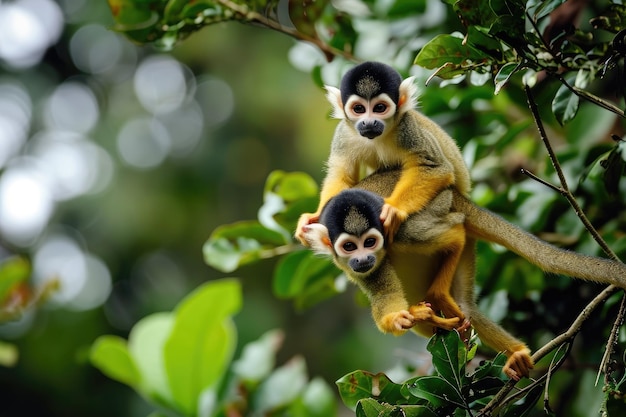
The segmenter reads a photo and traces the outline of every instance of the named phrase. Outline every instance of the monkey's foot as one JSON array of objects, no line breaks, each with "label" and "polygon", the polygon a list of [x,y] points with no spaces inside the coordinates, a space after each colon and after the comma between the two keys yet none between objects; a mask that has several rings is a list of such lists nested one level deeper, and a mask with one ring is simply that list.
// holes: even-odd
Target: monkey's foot
[{"label": "monkey's foot", "polygon": [[528,377],[530,370],[534,368],[534,364],[530,355],[530,351],[526,346],[522,346],[517,350],[511,353],[507,352],[508,358],[503,368],[503,371],[507,376],[515,381],[519,381],[521,377]]},{"label": "monkey's foot", "polygon": [[429,303],[425,302],[422,302],[418,304],[410,307],[409,311],[414,318],[414,322],[413,325],[419,322],[423,322],[431,324],[432,326],[441,328],[445,330],[452,330],[459,326],[461,319],[457,317],[449,318],[444,318],[440,317],[434,312]]},{"label": "monkey's foot", "polygon": [[405,211],[399,209],[387,203],[385,203],[382,208],[380,215],[380,219],[383,223],[385,234],[385,238],[388,244],[392,243],[395,235],[402,223],[407,219],[408,215]]}]

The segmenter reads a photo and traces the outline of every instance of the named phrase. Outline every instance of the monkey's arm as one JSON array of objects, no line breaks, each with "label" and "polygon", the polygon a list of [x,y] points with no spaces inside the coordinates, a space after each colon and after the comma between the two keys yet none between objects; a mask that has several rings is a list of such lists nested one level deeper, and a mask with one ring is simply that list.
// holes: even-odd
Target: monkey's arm
[{"label": "monkey's arm", "polygon": [[413,306],[409,306],[403,290],[401,282],[396,275],[393,267],[387,258],[384,263],[371,275],[367,278],[357,282],[369,298],[371,305],[372,315],[378,327],[382,332],[397,335],[402,334],[417,324],[424,326],[438,327],[448,330],[452,330],[460,325],[461,321],[458,317],[450,318],[444,318],[437,316],[428,303],[421,302]]},{"label": "monkey's arm", "polygon": [[[469,184],[467,170],[464,165],[456,170],[463,168],[463,173],[456,172],[453,162],[458,162],[443,151],[442,144],[450,148],[452,140],[442,129],[424,116],[413,110],[403,115],[396,129],[399,148],[408,153],[403,159],[400,176],[392,192],[386,195],[385,202],[381,216],[384,221],[387,238],[393,238],[401,223],[405,221],[408,215],[420,211],[444,189],[457,183],[457,176],[464,177],[459,179],[462,194],[469,191]],[[460,153],[452,156],[460,158]]]},{"label": "monkey's arm", "polygon": [[336,145],[333,144],[328,162],[328,167],[327,174],[322,184],[322,188],[320,194],[320,200],[317,210],[313,213],[303,213],[300,217],[298,221],[295,233],[295,237],[305,246],[309,246],[304,234],[304,227],[309,224],[318,222],[322,209],[331,198],[339,193],[343,190],[353,187],[358,180],[358,167],[355,167],[353,163],[345,158],[335,149]]}]

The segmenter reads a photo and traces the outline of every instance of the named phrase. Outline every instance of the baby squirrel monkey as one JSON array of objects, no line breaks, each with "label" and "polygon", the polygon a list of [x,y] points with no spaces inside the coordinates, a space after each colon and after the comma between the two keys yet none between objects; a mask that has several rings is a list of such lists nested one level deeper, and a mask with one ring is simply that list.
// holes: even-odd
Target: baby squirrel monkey
[{"label": "baby squirrel monkey", "polygon": [[[455,188],[463,195],[468,195],[471,187],[469,173],[456,143],[437,124],[415,110],[417,90],[412,76],[403,81],[397,71],[385,64],[374,62],[366,62],[353,68],[343,76],[340,89],[327,86],[327,97],[333,107],[333,116],[341,120],[336,128],[327,165],[327,174],[322,186],[319,206],[315,213],[305,213],[300,217],[295,235],[304,245],[308,244],[304,236],[304,227],[318,221],[323,208],[329,200],[343,190],[353,187],[359,181],[362,166],[374,171],[401,166],[401,175],[391,193],[385,197],[380,214],[386,239],[391,243],[399,228],[409,215],[420,211],[443,190],[451,186]],[[447,233],[448,239],[440,267],[425,295],[425,300],[444,313],[444,317],[464,319],[464,314],[450,295],[452,281],[465,245],[464,227],[459,227],[457,233]]]},{"label": "baby squirrel monkey", "polygon": [[[410,328],[417,333],[428,337],[433,334],[434,327],[450,329],[458,325],[455,319],[438,318],[429,305],[423,302],[425,294],[436,274],[441,255],[417,256],[412,251],[416,249],[445,247],[446,235],[460,226],[465,228],[468,238],[452,284],[451,295],[461,308],[484,343],[496,350],[505,352],[508,358],[503,370],[506,375],[515,380],[527,375],[534,365],[528,347],[478,310],[474,296],[475,258],[475,239],[481,239],[503,245],[547,272],[566,275],[626,288],[626,265],[597,257],[584,255],[558,248],[526,232],[495,214],[477,206],[454,188],[442,191],[420,212],[410,215],[400,227],[393,245],[384,242],[380,220],[377,215],[383,200],[380,196],[390,195],[402,174],[398,169],[369,175],[356,186],[364,190],[345,190],[330,200],[321,213],[320,223],[304,226],[304,237],[314,251],[332,257],[337,266],[362,288],[370,300],[374,319],[381,330],[385,331],[385,321],[392,319],[402,325],[392,333],[400,334]],[[411,251],[405,250],[405,246],[411,247]]]}]

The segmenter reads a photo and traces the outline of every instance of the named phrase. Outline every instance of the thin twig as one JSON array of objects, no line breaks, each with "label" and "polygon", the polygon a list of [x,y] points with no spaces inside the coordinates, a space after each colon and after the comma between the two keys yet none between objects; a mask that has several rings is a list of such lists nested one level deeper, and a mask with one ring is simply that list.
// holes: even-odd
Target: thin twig
[{"label": "thin twig", "polygon": [[[571,342],[580,330],[583,324],[595,309],[602,305],[606,299],[620,289],[612,285],[606,288],[591,301],[581,312],[566,331],[553,339],[535,352],[532,356],[532,360],[536,363],[542,359],[551,352],[565,343]],[[492,399],[481,411],[478,416],[491,416],[496,407],[509,401],[505,398],[516,385],[516,381],[510,380]],[[540,377],[533,385],[542,380]],[[513,397],[517,397],[516,393]]]},{"label": "thin twig", "polygon": [[[617,256],[608,245],[593,226],[584,213],[582,209],[569,189],[564,175],[557,157],[552,148],[544,128],[534,99],[530,87],[526,86],[525,88],[528,100],[528,104],[545,146],[549,154],[553,166],[560,180],[562,190],[561,194],[565,196],[568,201],[585,227],[595,240],[609,257],[616,262],[621,262]],[[626,311],[626,304],[623,297],[619,312],[613,325],[607,343],[605,353],[601,362],[597,378],[596,379],[596,385],[601,372],[606,371],[610,357],[613,351],[618,332],[624,319],[624,315]],[[611,293],[616,291],[610,286]],[[561,80],[567,85],[566,80]]]},{"label": "thin twig", "polygon": [[[561,187],[556,186],[523,169],[524,174],[558,192],[566,198],[587,229],[609,257],[619,262],[618,258],[602,238],[587,218],[569,189],[566,179],[546,133],[530,88],[526,86],[526,92],[528,99],[528,104],[540,134],[542,140],[561,183]],[[548,354],[565,343],[573,341],[583,324],[597,307],[603,304],[606,299],[619,290],[616,286],[610,285],[599,294],[583,309],[570,326],[567,331],[556,337],[539,349],[532,355],[532,359],[536,363]],[[516,383],[510,380],[492,399],[481,411],[480,416],[490,416],[495,408],[511,400],[505,398],[514,387]],[[616,339],[617,332],[624,318],[624,313],[621,308],[611,332],[602,364],[601,369],[605,369]],[[626,303],[621,305],[626,309]],[[537,381],[530,385],[536,385]]]},{"label": "thin twig", "polygon": [[528,103],[530,109],[540,134],[540,136],[548,153],[553,166],[559,178],[561,185],[562,191],[558,191],[564,195],[585,227],[602,249],[611,259],[620,262],[617,256],[606,243],[588,219],[570,191],[564,174],[561,168],[560,164],[548,138],[539,114],[536,103],[533,97],[532,92],[529,86],[525,86],[525,91],[527,95]]},{"label": "thin twig", "polygon": [[269,18],[253,10],[251,10],[245,5],[241,5],[228,0],[215,0],[220,4],[241,17],[240,20],[254,22],[273,30],[280,32],[300,41],[308,42],[314,45],[327,55],[336,56],[341,56],[354,62],[356,59],[350,52],[337,49],[327,44],[317,37],[303,33],[293,28],[282,25],[280,22]]}]

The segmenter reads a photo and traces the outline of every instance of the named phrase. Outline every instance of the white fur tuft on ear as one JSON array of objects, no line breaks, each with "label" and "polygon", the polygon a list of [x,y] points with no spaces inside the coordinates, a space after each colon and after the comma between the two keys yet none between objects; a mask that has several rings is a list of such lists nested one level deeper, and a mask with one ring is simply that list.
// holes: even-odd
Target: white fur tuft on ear
[{"label": "white fur tuft on ear", "polygon": [[344,119],[345,115],[341,98],[341,94],[340,89],[330,86],[324,86],[327,92],[326,97],[330,103],[332,107],[332,111],[331,116],[337,119]]},{"label": "white fur tuft on ear", "polygon": [[313,223],[305,226],[304,229],[304,238],[315,253],[322,255],[327,255],[332,256],[333,254],[327,227],[319,223]]},{"label": "white fur tuft on ear", "polygon": [[418,97],[419,93],[418,89],[415,83],[415,77],[411,76],[402,81],[399,89],[400,95],[398,106],[398,113],[401,114],[413,109],[417,106]]}]

